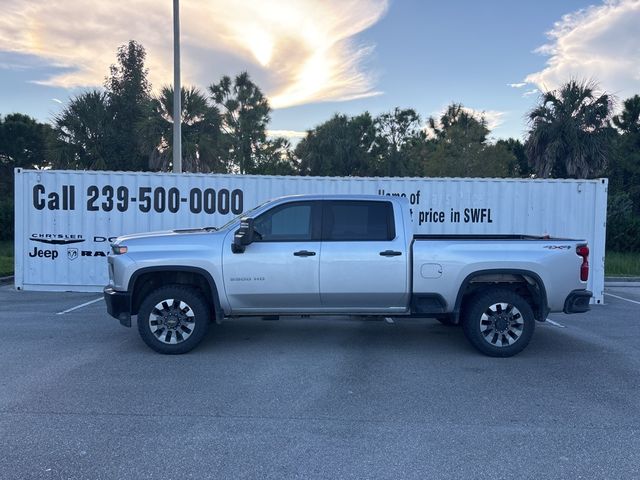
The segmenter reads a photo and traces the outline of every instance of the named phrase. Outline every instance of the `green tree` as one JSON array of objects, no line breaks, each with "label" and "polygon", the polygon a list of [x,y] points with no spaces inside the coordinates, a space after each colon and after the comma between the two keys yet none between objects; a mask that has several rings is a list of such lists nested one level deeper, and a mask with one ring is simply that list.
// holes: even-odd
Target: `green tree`
[{"label": "green tree", "polygon": [[[181,122],[183,170],[187,172],[212,172],[219,173],[228,171],[228,167],[224,162],[224,156],[221,151],[220,116],[217,108],[208,104],[207,98],[195,87],[181,89]],[[159,95],[150,101],[146,117],[138,126],[137,132],[140,138],[141,149],[148,154],[150,167],[155,170],[169,171],[172,167],[173,147],[173,87],[164,86]]]},{"label": "green tree", "polygon": [[609,186],[608,215],[607,220],[607,248],[616,251],[640,251],[640,96],[636,95],[624,101],[622,112],[612,118],[613,123],[619,131],[608,168]]},{"label": "green tree", "polygon": [[51,132],[51,127],[47,124],[43,124],[26,115],[18,113],[13,113],[0,118],[0,239],[5,240],[13,238],[14,219],[14,168],[43,168],[49,166],[47,145]]},{"label": "green tree", "polygon": [[610,192],[607,204],[606,246],[608,251],[625,252],[640,252],[640,217],[634,213],[634,206],[631,196],[627,191],[616,189]]},{"label": "green tree", "polygon": [[504,145],[493,145],[487,142],[487,137],[490,132],[486,120],[483,116],[477,116],[467,110],[460,104],[454,103],[448,107],[438,120],[432,116],[428,121],[431,139],[422,146],[423,168],[423,174],[427,176],[452,177],[503,177],[507,175],[510,164],[515,163],[515,158]]},{"label": "green tree", "polygon": [[620,114],[613,117],[613,124],[624,134],[636,135],[640,134],[640,95],[635,94],[633,97],[626,99],[623,103],[623,110]]},{"label": "green tree", "polygon": [[117,63],[110,66],[110,74],[105,80],[108,102],[108,111],[111,115],[112,123],[107,140],[112,143],[112,157],[106,159],[106,164],[109,169],[118,170],[132,170],[141,171],[149,169],[148,156],[141,152],[136,126],[145,119],[150,99],[150,84],[148,80],[148,70],[144,64],[146,56],[146,52],[143,46],[132,40],[117,49]]},{"label": "green tree", "polygon": [[113,125],[113,118],[108,105],[107,94],[97,90],[92,90],[81,94],[73,98],[68,105],[54,120],[54,139],[51,144],[51,157],[55,168],[74,169],[107,169],[114,154],[114,145],[112,141],[111,129]]},{"label": "green tree", "polygon": [[8,172],[12,173],[14,168],[42,168],[49,166],[47,146],[52,130],[50,125],[41,123],[30,116],[18,113],[13,113],[0,118],[0,166],[1,170],[0,179],[1,184],[8,183]]},{"label": "green tree", "polygon": [[460,103],[451,103],[438,120],[433,116],[428,119],[428,127],[435,139],[449,143],[453,140],[454,136],[464,139],[465,143],[471,144],[476,143],[483,143],[490,132],[487,125],[486,119],[482,116],[478,118],[473,113],[469,111]]},{"label": "green tree", "polygon": [[212,100],[221,113],[223,138],[228,154],[229,161],[240,174],[253,173],[261,146],[266,140],[266,126],[270,119],[270,108],[267,99],[256,85],[250,79],[248,73],[244,72],[235,77],[233,81],[227,76],[223,76],[218,84],[212,84],[209,88]]},{"label": "green tree", "polygon": [[301,175],[366,176],[376,174],[378,162],[375,153],[377,135],[374,120],[367,111],[360,115],[353,117],[337,114],[327,121],[307,132],[307,136],[299,142],[295,150],[295,154],[300,163],[300,171]]},{"label": "green tree", "polygon": [[635,213],[640,215],[640,96],[636,95],[624,101],[624,107],[621,113],[613,117],[613,124],[617,127],[619,134],[615,140],[615,145],[608,170],[608,174],[610,181],[610,189],[613,194],[624,192],[629,195]]},{"label": "green tree", "polygon": [[415,157],[411,155],[416,142],[424,141],[426,137],[422,129],[420,116],[412,109],[400,109],[396,107],[393,111],[382,114],[375,118],[376,142],[380,155],[380,164],[378,168],[378,173],[387,176],[413,176],[418,174],[419,166],[413,161]]},{"label": "green tree", "polygon": [[277,138],[269,139],[261,145],[261,149],[254,166],[254,173],[264,175],[294,175],[298,173],[299,169],[298,162],[291,148],[290,141],[282,137]]},{"label": "green tree", "polygon": [[607,93],[597,94],[595,84],[571,80],[558,89],[544,93],[539,104],[529,113],[530,130],[525,146],[529,158],[538,176],[558,178],[589,178],[600,174],[606,166],[606,161],[610,151],[613,132],[609,124],[612,106],[612,99]]},{"label": "green tree", "polygon": [[143,47],[135,41],[131,41],[117,50],[117,64],[110,66],[110,73],[105,82],[105,91],[91,90],[74,97],[60,114],[54,118],[55,134],[51,147],[53,164],[59,168],[89,169],[136,170],[149,170],[148,156],[141,152],[139,139],[136,126],[143,120],[148,109],[150,88],[147,78],[147,69],[143,66],[146,54]]},{"label": "green tree", "polygon": [[524,144],[519,139],[509,138],[505,140],[503,139],[496,141],[496,146],[502,146],[514,156],[515,162],[510,163],[508,166],[508,176],[513,177],[529,177],[534,173],[529,163]]}]

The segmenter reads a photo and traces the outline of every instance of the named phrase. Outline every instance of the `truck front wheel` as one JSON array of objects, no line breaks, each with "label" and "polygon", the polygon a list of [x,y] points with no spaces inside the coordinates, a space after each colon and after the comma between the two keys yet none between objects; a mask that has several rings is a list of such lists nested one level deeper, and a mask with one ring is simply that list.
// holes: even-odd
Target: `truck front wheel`
[{"label": "truck front wheel", "polygon": [[188,352],[197,346],[206,335],[210,321],[210,314],[208,304],[203,295],[197,289],[179,285],[169,285],[153,290],[142,302],[138,312],[137,323],[140,336],[148,346],[159,353],[168,354],[182,354]]},{"label": "truck front wheel", "polygon": [[531,340],[535,327],[534,315],[531,307],[525,299],[511,290],[498,288],[481,292],[470,298],[467,302],[463,319],[463,330],[466,337],[474,347],[486,355],[496,357],[510,357],[522,351]]}]

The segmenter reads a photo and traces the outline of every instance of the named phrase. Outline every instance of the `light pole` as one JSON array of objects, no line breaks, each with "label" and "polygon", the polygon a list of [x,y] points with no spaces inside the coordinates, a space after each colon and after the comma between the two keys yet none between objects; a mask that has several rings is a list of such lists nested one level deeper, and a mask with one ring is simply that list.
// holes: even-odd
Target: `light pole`
[{"label": "light pole", "polygon": [[180,36],[179,13],[179,0],[173,0],[174,59],[174,86],[173,109],[173,173],[182,173],[181,143],[181,94],[180,71]]}]

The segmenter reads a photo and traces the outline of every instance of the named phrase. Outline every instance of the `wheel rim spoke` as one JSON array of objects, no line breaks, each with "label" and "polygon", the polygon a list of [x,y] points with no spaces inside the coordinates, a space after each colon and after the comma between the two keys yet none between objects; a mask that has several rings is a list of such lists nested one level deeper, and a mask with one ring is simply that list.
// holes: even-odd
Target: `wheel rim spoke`
[{"label": "wheel rim spoke", "polygon": [[157,340],[165,344],[174,345],[184,342],[192,335],[195,325],[195,314],[190,306],[185,302],[181,300],[173,298],[169,298],[161,301],[156,304],[149,315],[148,322],[149,328]]},{"label": "wheel rim spoke", "polygon": [[494,347],[501,348],[507,347],[516,343],[520,338],[524,330],[524,323],[522,314],[516,306],[510,303],[498,302],[489,306],[480,317],[479,324],[481,336],[487,343]]}]

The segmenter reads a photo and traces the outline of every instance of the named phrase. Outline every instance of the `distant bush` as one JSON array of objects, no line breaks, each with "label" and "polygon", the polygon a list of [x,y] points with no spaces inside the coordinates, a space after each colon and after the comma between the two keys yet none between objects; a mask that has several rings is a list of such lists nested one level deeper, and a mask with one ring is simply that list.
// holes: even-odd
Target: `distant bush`
[{"label": "distant bush", "polygon": [[633,203],[630,196],[627,192],[620,192],[611,195],[608,202],[606,247],[608,251],[623,252],[640,252],[640,219],[633,212]]},{"label": "distant bush", "polygon": [[13,240],[14,236],[14,204],[13,199],[0,199],[0,240]]}]

